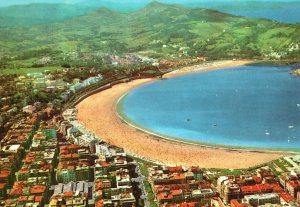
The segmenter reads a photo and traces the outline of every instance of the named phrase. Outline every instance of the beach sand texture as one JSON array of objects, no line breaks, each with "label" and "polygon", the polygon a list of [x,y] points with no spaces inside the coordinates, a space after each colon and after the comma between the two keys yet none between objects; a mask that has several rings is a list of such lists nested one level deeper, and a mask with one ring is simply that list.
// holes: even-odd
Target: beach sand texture
[{"label": "beach sand texture", "polygon": [[[116,85],[109,89],[88,97],[76,106],[78,110],[78,119],[82,124],[104,140],[114,145],[124,148],[126,152],[137,155],[146,159],[153,160],[171,165],[198,166],[205,168],[244,168],[264,163],[283,156],[283,153],[271,152],[260,152],[241,150],[220,149],[198,146],[161,139],[152,136],[134,128],[121,121],[116,112],[116,106],[119,98],[130,90],[140,85],[154,80],[152,79],[141,79]],[[168,73],[165,77],[172,77],[197,71],[201,71],[233,66],[243,65],[250,61],[223,61],[209,64],[183,68],[184,69]]]}]

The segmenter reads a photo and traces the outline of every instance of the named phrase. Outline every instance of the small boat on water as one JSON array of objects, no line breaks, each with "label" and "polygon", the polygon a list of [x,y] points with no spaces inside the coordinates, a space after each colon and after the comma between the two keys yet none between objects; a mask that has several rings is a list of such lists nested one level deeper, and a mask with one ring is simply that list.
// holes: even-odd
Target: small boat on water
[{"label": "small boat on water", "polygon": [[295,128],[293,127],[295,126],[291,125],[287,127],[290,129]]}]

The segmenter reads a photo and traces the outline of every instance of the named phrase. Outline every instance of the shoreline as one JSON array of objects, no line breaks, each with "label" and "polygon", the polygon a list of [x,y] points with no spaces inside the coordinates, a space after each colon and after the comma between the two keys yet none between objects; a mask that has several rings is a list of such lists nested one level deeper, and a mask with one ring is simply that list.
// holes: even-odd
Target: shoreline
[{"label": "shoreline", "polygon": [[261,147],[261,148],[253,146],[253,147],[240,146],[226,145],[209,143],[187,140],[183,138],[167,136],[168,135],[163,135],[149,129],[143,127],[133,121],[129,118],[123,113],[122,109],[119,109],[119,107],[122,107],[122,102],[126,96],[128,94],[126,93],[118,99],[117,103],[117,107],[116,114],[122,122],[123,122],[129,126],[134,128],[144,133],[151,135],[155,139],[163,139],[170,142],[181,143],[187,145],[197,146],[202,147],[208,148],[225,150],[238,151],[254,152],[265,153],[278,153],[299,154],[300,152],[300,151],[295,151],[295,149],[265,148]]},{"label": "shoreline", "polygon": [[[130,119],[123,111],[123,102],[130,91],[128,91],[119,98],[116,104],[116,114],[119,118],[121,120],[128,125],[142,132],[152,135],[154,139],[157,138],[164,139],[171,142],[176,142],[184,144],[210,148],[215,149],[219,149],[237,151],[259,152],[262,153],[270,152],[275,153],[282,153],[299,154],[300,151],[296,149],[280,148],[276,148],[256,147],[238,146],[221,144],[207,143],[204,142],[187,140],[183,138],[164,135],[151,130],[144,127]],[[208,66],[199,66],[199,65],[184,67],[183,69],[179,69],[166,74],[166,78],[173,78],[178,76],[190,74],[199,72],[203,72],[212,70],[225,69],[231,66],[232,61],[219,61],[217,62],[213,62]],[[243,65],[254,63],[254,61],[239,61],[235,66],[239,66],[240,62]],[[218,65],[222,65],[222,68],[218,68]]]},{"label": "shoreline", "polygon": [[[149,78],[132,81],[128,83],[124,83],[117,85],[112,88],[93,95],[84,100],[75,107],[78,109],[78,120],[84,125],[104,140],[111,144],[124,148],[129,154],[133,154],[148,160],[153,160],[161,163],[165,163],[171,165],[179,165],[188,166],[195,165],[208,168],[245,168],[255,166],[281,157],[292,153],[288,152],[250,149],[238,149],[222,147],[216,147],[209,145],[202,145],[170,139],[166,139],[158,138],[156,134],[149,134],[141,130],[121,119],[116,109],[119,101],[132,89],[155,80]],[[163,76],[167,78],[198,72],[237,66],[253,63],[253,61],[218,61],[211,63],[185,67],[181,69],[173,71]],[[96,115],[99,113],[103,114],[100,116]]]},{"label": "shoreline", "polygon": [[188,74],[200,72],[204,72],[206,71],[223,69],[229,67],[243,66],[244,65],[251,64],[255,63],[255,61],[249,60],[241,60],[235,61],[229,60],[225,60],[223,61],[216,61],[204,63],[197,65],[183,67],[181,68],[168,73],[163,76],[165,78],[171,78]]}]

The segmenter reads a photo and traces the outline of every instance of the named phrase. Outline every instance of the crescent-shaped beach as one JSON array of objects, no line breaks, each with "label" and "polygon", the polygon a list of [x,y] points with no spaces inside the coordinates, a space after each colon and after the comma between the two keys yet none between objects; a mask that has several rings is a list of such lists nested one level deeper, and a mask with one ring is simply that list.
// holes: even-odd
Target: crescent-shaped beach
[{"label": "crescent-shaped beach", "polygon": [[[123,122],[119,117],[117,113],[117,103],[119,98],[134,88],[146,83],[153,81],[153,79],[139,79],[127,83],[123,83],[116,85],[111,88],[88,97],[77,105],[78,113],[77,118],[82,124],[106,142],[124,148],[126,152],[137,156],[171,165],[198,166],[205,168],[245,168],[257,165],[282,157],[286,153],[267,151],[235,150],[229,149],[200,146],[168,140],[158,138],[134,128]],[[227,67],[243,65],[249,63],[249,61],[222,61],[210,64],[188,67],[169,73],[165,77],[172,77],[198,71],[203,71]]]}]

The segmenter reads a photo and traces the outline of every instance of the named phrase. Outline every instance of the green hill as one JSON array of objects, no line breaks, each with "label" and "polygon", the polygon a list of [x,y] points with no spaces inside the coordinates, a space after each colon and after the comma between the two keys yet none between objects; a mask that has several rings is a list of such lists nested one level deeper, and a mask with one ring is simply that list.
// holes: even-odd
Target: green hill
[{"label": "green hill", "polygon": [[38,54],[33,52],[42,50],[49,49],[60,55],[76,51],[80,48],[82,52],[122,53],[137,52],[142,52],[151,56],[164,57],[206,56],[212,59],[227,58],[262,58],[266,57],[277,58],[292,58],[299,57],[298,45],[300,38],[299,24],[283,24],[269,20],[240,17],[231,15],[208,9],[196,9],[173,5],[168,5],[154,2],[139,10],[129,13],[120,13],[106,9],[101,9],[83,16],[77,17],[60,22],[44,25],[27,27],[7,28],[0,30],[0,54],[19,55],[25,53]]},{"label": "green hill", "polygon": [[0,8],[0,27],[8,27],[29,26],[43,24],[58,22],[64,21],[64,20],[80,16],[94,10],[94,8],[86,6],[77,5],[57,4],[52,4],[41,3],[37,4],[18,5],[2,8]]}]

